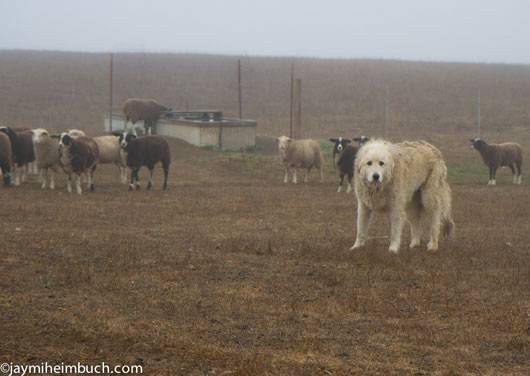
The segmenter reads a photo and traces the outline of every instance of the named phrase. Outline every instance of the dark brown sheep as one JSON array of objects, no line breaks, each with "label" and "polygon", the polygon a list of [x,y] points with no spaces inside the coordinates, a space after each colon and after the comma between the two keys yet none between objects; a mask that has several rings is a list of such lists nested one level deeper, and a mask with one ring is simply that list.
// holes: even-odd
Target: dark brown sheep
[{"label": "dark brown sheep", "polygon": [[496,185],[496,172],[499,167],[507,167],[511,169],[513,176],[513,184],[522,184],[522,164],[523,160],[522,155],[522,149],[520,145],[516,143],[488,144],[480,138],[470,139],[473,147],[479,151],[484,162],[489,168],[489,178],[488,185]]},{"label": "dark brown sheep", "polygon": [[147,189],[151,189],[152,185],[153,170],[155,165],[161,161],[164,174],[163,190],[167,189],[167,184],[170,161],[170,152],[169,145],[166,139],[160,136],[152,135],[137,137],[136,135],[125,132],[119,137],[120,144],[123,150],[127,151],[127,164],[131,171],[131,178],[129,190],[139,189],[139,179],[138,172],[142,166],[146,166],[150,171],[150,176]]},{"label": "dark brown sheep", "polygon": [[151,127],[156,124],[157,120],[163,115],[171,111],[171,109],[158,103],[154,100],[148,99],[130,98],[125,101],[123,105],[123,112],[126,118],[125,129],[127,129],[127,124],[130,120],[134,126],[137,121],[144,120],[145,134],[151,134]]},{"label": "dark brown sheep", "polygon": [[77,174],[77,193],[82,195],[81,182],[81,175],[87,173],[88,177],[88,188],[93,192],[95,188],[93,179],[94,172],[97,166],[99,159],[99,151],[98,146],[92,138],[83,136],[75,138],[66,133],[62,133],[60,141],[61,149],[60,161],[63,169],[67,175],[67,186],[68,192],[72,192],[71,183],[71,178],[72,174]]},{"label": "dark brown sheep", "polygon": [[4,185],[8,187],[11,183],[11,179],[12,159],[13,154],[12,153],[11,142],[8,136],[0,131],[0,168],[2,173]]},{"label": "dark brown sheep", "polygon": [[31,130],[25,130],[18,132],[14,131],[13,128],[7,127],[1,127],[0,131],[6,134],[9,138],[11,142],[13,157],[13,162],[15,177],[15,185],[19,185],[21,181],[24,182],[28,171],[28,164],[35,162],[35,156],[33,144],[33,136]]}]

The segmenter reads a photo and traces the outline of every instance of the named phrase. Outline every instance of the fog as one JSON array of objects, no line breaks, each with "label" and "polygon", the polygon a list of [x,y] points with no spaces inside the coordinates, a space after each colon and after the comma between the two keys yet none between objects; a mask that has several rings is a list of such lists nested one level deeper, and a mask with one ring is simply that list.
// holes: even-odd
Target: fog
[{"label": "fog", "polygon": [[366,1],[344,0],[317,1],[311,0],[271,0],[258,2],[237,0],[190,0],[186,1],[156,0],[93,0],[89,1],[59,0],[0,0],[1,29],[0,34],[0,49],[42,49],[49,50],[183,52],[247,55],[307,56],[328,58],[372,58],[443,61],[530,63],[530,49],[527,45],[530,37],[530,23],[526,21],[530,10],[530,2],[522,0],[445,0],[441,1],[419,0],[378,0]]}]

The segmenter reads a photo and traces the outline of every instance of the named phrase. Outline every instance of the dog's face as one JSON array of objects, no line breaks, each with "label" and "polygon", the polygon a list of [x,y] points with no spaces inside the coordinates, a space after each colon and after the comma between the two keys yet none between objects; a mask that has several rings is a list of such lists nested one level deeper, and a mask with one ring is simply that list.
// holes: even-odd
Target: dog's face
[{"label": "dog's face", "polygon": [[392,155],[385,144],[378,143],[366,145],[363,150],[358,161],[358,173],[363,182],[368,185],[379,186],[383,186],[390,180],[394,164]]}]

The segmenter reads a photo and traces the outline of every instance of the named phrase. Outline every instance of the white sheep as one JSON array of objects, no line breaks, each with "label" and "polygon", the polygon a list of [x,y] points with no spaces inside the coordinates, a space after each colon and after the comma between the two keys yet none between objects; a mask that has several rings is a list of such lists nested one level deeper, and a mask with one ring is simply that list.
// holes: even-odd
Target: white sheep
[{"label": "white sheep", "polygon": [[127,161],[126,153],[120,146],[119,138],[114,135],[107,135],[105,136],[95,137],[94,140],[98,146],[99,150],[99,164],[115,164],[119,169],[120,177],[120,181],[125,184],[127,183],[127,168],[126,159]]},{"label": "white sheep", "polygon": [[49,186],[51,190],[55,188],[55,175],[60,167],[60,160],[59,143],[57,139],[52,137],[46,129],[39,128],[33,130],[33,142],[36,160],[36,166],[40,172],[41,180],[41,188],[45,190],[47,183],[48,171],[51,170],[50,182]]},{"label": "white sheep", "polygon": [[318,142],[310,139],[298,140],[294,140],[285,136],[278,137],[279,154],[285,168],[284,183],[288,182],[289,171],[292,170],[292,180],[295,185],[297,182],[296,168],[303,168],[306,170],[304,182],[307,182],[309,173],[313,167],[320,169],[320,178],[323,182],[323,162],[321,150]]}]

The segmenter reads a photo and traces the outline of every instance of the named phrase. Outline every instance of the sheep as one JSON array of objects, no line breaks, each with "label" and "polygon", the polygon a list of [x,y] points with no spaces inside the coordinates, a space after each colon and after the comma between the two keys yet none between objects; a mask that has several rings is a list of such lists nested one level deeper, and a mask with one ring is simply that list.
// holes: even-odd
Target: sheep
[{"label": "sheep", "polygon": [[49,187],[53,190],[55,187],[55,175],[60,167],[60,157],[59,142],[51,136],[47,130],[42,128],[32,130],[33,137],[33,141],[36,159],[36,165],[41,174],[41,188],[45,190],[47,183],[48,171],[51,170],[51,174]]},{"label": "sheep", "polygon": [[0,131],[6,134],[10,138],[13,156],[13,162],[15,178],[15,183],[13,184],[17,186],[26,180],[26,176],[28,172],[28,164],[35,161],[35,157],[33,145],[32,135],[31,131],[27,131],[15,132],[11,127],[1,127]]},{"label": "sheep", "polygon": [[522,149],[520,145],[516,143],[488,144],[480,138],[470,139],[472,147],[478,150],[484,162],[489,168],[489,178],[488,185],[496,185],[496,172],[499,167],[508,167],[511,169],[513,176],[513,184],[522,184],[522,164],[523,160],[522,153]]},{"label": "sheep", "polygon": [[151,134],[151,128],[161,116],[166,114],[171,111],[171,108],[158,104],[155,100],[150,99],[130,98],[125,101],[122,108],[125,116],[125,122],[124,129],[127,130],[127,123],[131,121],[134,128],[135,123],[140,120],[144,121],[145,134]]},{"label": "sheep", "polygon": [[354,172],[354,165],[356,154],[360,147],[351,145],[352,140],[341,137],[336,138],[330,138],[329,140],[334,143],[333,152],[333,159],[335,162],[335,155],[338,154],[339,158],[337,162],[337,166],[339,167],[339,176],[340,178],[338,187],[337,192],[341,192],[343,181],[345,176],[349,177],[348,178],[348,184],[347,188],[346,193],[350,193],[352,188],[351,184]]},{"label": "sheep", "polygon": [[136,190],[140,188],[138,172],[142,166],[146,166],[150,171],[150,177],[147,186],[148,190],[152,188],[152,184],[153,170],[156,163],[161,162],[164,173],[163,191],[167,189],[167,184],[170,161],[170,152],[169,145],[166,139],[160,136],[154,135],[150,135],[139,137],[132,133],[124,132],[119,139],[120,144],[123,150],[127,151],[127,164],[131,171],[131,178],[129,188],[131,192],[136,186]]},{"label": "sheep", "polygon": [[76,129],[71,129],[67,130],[67,132],[71,137],[75,138],[82,137],[86,137],[86,135],[84,131]]},{"label": "sheep", "polygon": [[13,155],[11,146],[11,142],[8,136],[2,132],[0,132],[0,169],[2,173],[4,185],[9,187],[11,183],[11,179],[12,159]]},{"label": "sheep", "polygon": [[360,146],[366,143],[370,140],[370,138],[366,136],[360,136],[352,139],[357,142],[359,146]]},{"label": "sheep", "polygon": [[62,133],[60,138],[61,152],[60,159],[63,169],[67,176],[67,189],[70,194],[72,192],[71,181],[71,174],[77,174],[76,189],[78,194],[82,194],[81,183],[81,174],[87,173],[88,177],[88,187],[91,191],[95,191],[94,180],[94,174],[99,158],[99,151],[97,143],[91,138],[82,136],[77,138],[72,137],[67,133]]},{"label": "sheep", "polygon": [[302,168],[306,169],[304,182],[308,182],[308,175],[313,167],[320,169],[320,180],[323,181],[323,160],[321,151],[318,142],[310,139],[298,140],[294,140],[285,136],[278,137],[279,154],[285,168],[284,183],[288,182],[289,171],[292,170],[292,181],[295,185],[297,182],[296,168]]},{"label": "sheep", "polygon": [[127,183],[127,172],[126,155],[125,151],[121,149],[119,139],[114,135],[104,135],[106,136],[95,137],[94,140],[97,143],[99,151],[99,164],[115,164],[119,169],[120,177],[120,181],[125,184]]}]

